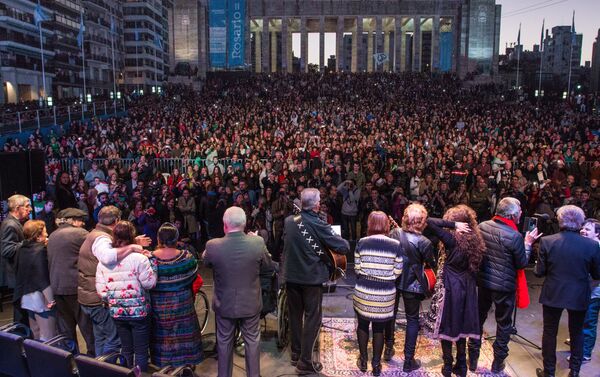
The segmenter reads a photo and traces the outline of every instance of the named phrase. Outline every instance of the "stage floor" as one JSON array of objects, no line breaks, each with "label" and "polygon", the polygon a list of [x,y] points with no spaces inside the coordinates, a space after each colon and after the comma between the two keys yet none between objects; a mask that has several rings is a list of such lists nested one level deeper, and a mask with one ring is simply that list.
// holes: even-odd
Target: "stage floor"
[{"label": "stage floor", "polygon": [[[263,321],[261,364],[262,377],[271,377],[295,375],[294,368],[290,364],[289,347],[281,352],[276,345],[276,321],[274,315],[268,315],[265,329]],[[541,346],[542,330],[542,309],[538,300],[542,279],[535,278],[529,269],[527,275],[532,303],[529,308],[519,311],[516,323],[519,334],[536,344]],[[510,353],[507,361],[509,373],[504,375],[523,377],[535,376],[536,368],[542,367],[541,351],[530,346],[515,337],[510,343]],[[339,284],[335,292],[324,296],[323,305],[324,317],[333,318],[354,318],[351,296],[355,275],[350,271],[347,277]],[[568,338],[567,315],[565,310],[560,325],[557,346],[557,376],[562,377],[568,375],[568,347],[563,341]],[[600,377],[600,340],[593,354],[592,361],[582,367],[581,376],[590,377]],[[200,376],[216,376],[217,368],[216,360],[208,358],[195,369]],[[234,377],[245,377],[244,359],[236,355],[234,359]],[[207,269],[202,269],[202,274],[205,284],[204,290],[212,299],[212,272]],[[12,307],[5,305],[0,315],[0,325],[9,322],[12,315]],[[214,318],[211,312],[206,339],[207,343],[214,341]],[[490,313],[484,329],[488,333],[495,334],[495,322],[493,312]],[[415,376],[441,376],[437,362],[435,369],[427,367],[429,373],[411,374]],[[402,362],[402,352],[396,352],[392,365],[401,368]],[[476,373],[469,376],[480,376],[487,375],[484,364]],[[394,368],[387,368],[387,375],[406,375],[402,373],[390,373]],[[327,376],[340,374],[324,370],[321,375]],[[396,336],[403,337],[403,330],[399,328]],[[427,300],[423,305],[423,310],[427,309],[429,304]],[[425,347],[427,342],[419,342],[419,347]],[[347,375],[364,375],[358,371]],[[365,375],[370,375],[370,364],[369,371]]]}]

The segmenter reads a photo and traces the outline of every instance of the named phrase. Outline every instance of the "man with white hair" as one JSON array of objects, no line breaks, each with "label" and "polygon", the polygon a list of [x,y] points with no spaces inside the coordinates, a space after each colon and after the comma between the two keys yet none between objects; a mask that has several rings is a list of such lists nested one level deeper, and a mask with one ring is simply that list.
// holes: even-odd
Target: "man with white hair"
[{"label": "man with white hair", "polygon": [[261,288],[259,276],[261,272],[272,268],[272,262],[263,238],[259,236],[245,234],[246,218],[244,210],[238,207],[230,207],[225,212],[223,218],[225,237],[212,239],[207,242],[203,258],[206,265],[214,270],[214,290],[213,307],[216,317],[218,364],[218,377],[231,377],[233,366],[233,352],[235,328],[238,324],[245,343],[246,374],[250,377],[260,377],[260,316],[262,307]]},{"label": "man with white hair", "polygon": [[596,280],[600,279],[600,248],[598,242],[578,234],[584,223],[585,217],[583,210],[577,206],[567,205],[560,208],[557,213],[560,232],[541,239],[539,254],[534,271],[537,277],[545,277],[539,300],[543,307],[543,328],[542,343],[543,369],[537,368],[536,373],[538,377],[554,377],[556,366],[556,341],[561,314],[565,308],[568,312],[571,355],[569,362],[570,373],[568,377],[578,377],[583,359],[583,328],[586,311],[590,302],[591,292],[589,281],[589,276]]},{"label": "man with white hair", "polygon": [[322,284],[328,280],[329,274],[328,267],[321,254],[325,248],[339,254],[345,254],[349,252],[349,244],[332,230],[331,226],[319,218],[320,200],[320,193],[318,189],[308,188],[301,191],[301,200],[302,210],[299,215],[286,218],[284,225],[284,280],[286,285],[291,333],[291,363],[296,366],[296,372],[300,374],[309,374],[318,373],[322,368],[321,362],[311,360],[313,347],[320,328],[322,313]]},{"label": "man with white hair", "polygon": [[[508,345],[513,327],[512,316],[516,304],[517,270],[525,268],[528,262],[533,243],[541,236],[536,229],[526,233],[525,240],[519,232],[517,226],[522,214],[520,203],[518,199],[511,197],[504,197],[498,204],[495,215],[491,220],[482,222],[479,226],[486,247],[478,275],[478,299],[480,326],[482,330],[490,308],[494,303],[497,326],[496,338],[493,344],[494,357],[491,368],[491,372],[496,374],[501,372],[505,367],[505,362],[509,349]],[[481,338],[469,338],[469,357],[468,366],[471,371],[476,371],[481,345]]]},{"label": "man with white hair", "polygon": [[[24,238],[22,224],[28,220],[32,210],[30,199],[23,195],[15,194],[8,198],[8,206],[9,212],[6,218],[0,226],[0,287],[7,286],[14,289],[15,283],[15,273],[16,261],[18,252],[22,245]],[[25,310],[20,308],[20,301],[13,303],[14,315],[13,322],[20,322],[28,327],[28,316]]]}]

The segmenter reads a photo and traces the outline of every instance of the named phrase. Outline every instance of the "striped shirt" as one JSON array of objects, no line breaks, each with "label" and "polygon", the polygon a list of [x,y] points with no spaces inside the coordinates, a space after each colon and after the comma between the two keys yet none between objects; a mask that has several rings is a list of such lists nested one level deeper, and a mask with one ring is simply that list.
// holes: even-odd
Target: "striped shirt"
[{"label": "striped shirt", "polygon": [[386,281],[394,281],[402,272],[403,264],[402,249],[399,241],[383,235],[373,235],[360,239],[355,251],[355,273],[363,277]]}]

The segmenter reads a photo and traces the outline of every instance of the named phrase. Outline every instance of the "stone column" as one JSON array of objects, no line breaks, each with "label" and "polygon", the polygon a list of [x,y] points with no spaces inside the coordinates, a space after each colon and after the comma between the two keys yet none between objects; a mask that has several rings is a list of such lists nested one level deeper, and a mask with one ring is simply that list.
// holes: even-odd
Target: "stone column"
[{"label": "stone column", "polygon": [[324,36],[325,32],[325,21],[324,17],[320,17],[319,22],[319,72],[323,72],[325,65],[325,52],[324,48],[325,40]]},{"label": "stone column", "polygon": [[352,43],[351,64],[351,72],[355,73],[356,71],[357,73],[358,63],[358,30],[357,32],[358,26],[358,22],[357,20],[357,25],[355,29],[352,33]]},{"label": "stone column", "polygon": [[[375,53],[374,54],[383,52],[383,48],[382,44],[383,40],[383,32],[382,19],[381,15],[376,17],[375,40],[375,45],[373,53]],[[377,65],[376,61],[372,57],[372,59],[374,66],[374,71],[382,71],[383,67],[383,65]]]},{"label": "stone column", "polygon": [[336,34],[336,70],[339,72],[343,70],[344,64],[344,50],[343,46],[344,32],[344,16],[338,16]]},{"label": "stone column", "polygon": [[281,41],[281,72],[287,72],[288,68],[288,49],[291,49],[291,45],[288,45],[288,18],[282,18]]},{"label": "stone column", "polygon": [[370,30],[368,31],[367,32],[367,65],[366,69],[368,73],[373,71],[374,60],[373,55],[373,34]]},{"label": "stone column", "polygon": [[390,33],[391,32],[388,31],[384,32],[384,40],[383,51],[389,59],[383,63],[383,71],[389,72],[390,70],[390,62],[391,62],[393,58],[390,54],[390,41],[391,41],[390,37]]},{"label": "stone column", "polygon": [[262,44],[262,32],[257,30],[256,32],[255,30],[255,72],[257,73],[261,73],[262,71],[262,56],[261,52]]},{"label": "stone column", "polygon": [[[244,35],[245,43],[245,53],[244,62],[245,66],[244,69],[250,71],[251,71],[251,55],[252,51],[251,46],[251,33],[250,28],[251,22],[249,17],[246,17],[245,24],[245,37]],[[205,23],[202,25],[206,25]]]},{"label": "stone column", "polygon": [[277,62],[277,32],[273,30],[270,34],[271,38],[271,44],[270,48],[271,58],[271,72],[273,73],[277,72],[277,67],[278,69]]},{"label": "stone column", "polygon": [[356,40],[356,70],[352,72],[358,72],[363,70],[367,68],[363,64],[361,56],[364,56],[363,49],[363,17],[357,17],[357,26],[356,31],[357,35]]},{"label": "stone column", "polygon": [[439,71],[439,67],[440,61],[439,59],[440,51],[440,18],[439,16],[434,16],[433,19],[432,33],[431,52],[431,71],[434,72]]},{"label": "stone column", "polygon": [[292,33],[288,33],[287,37],[286,35],[287,40],[287,44],[288,46],[286,58],[287,62],[287,72],[292,74],[293,70],[293,52],[292,48],[293,42],[293,38]]},{"label": "stone column", "polygon": [[308,72],[308,39],[307,26],[307,22],[306,18],[302,17],[301,20],[301,47],[300,70],[302,72]]},{"label": "stone column", "polygon": [[414,24],[413,47],[413,65],[412,70],[415,72],[421,72],[421,16],[416,16],[412,19],[414,19]]},{"label": "stone column", "polygon": [[402,30],[402,19],[400,16],[396,16],[395,19],[394,47],[395,51],[394,58],[394,72],[401,72],[401,61],[403,44],[402,43],[403,39],[402,38],[403,31]]},{"label": "stone column", "polygon": [[269,18],[263,18],[262,40],[262,44],[261,48],[262,52],[262,73],[266,73],[270,72],[270,66],[269,43]]},{"label": "stone column", "polygon": [[[209,64],[208,53],[207,38],[206,17],[205,9],[200,8],[198,12],[198,35],[200,40],[199,53],[198,69],[198,73],[201,78],[206,78],[206,72],[208,69]],[[249,52],[250,50],[250,44],[248,40],[246,47]],[[169,47],[174,51],[174,44]],[[141,79],[138,77],[136,77],[136,82]],[[249,24],[249,18],[245,21]],[[248,32],[248,39],[249,37],[249,30]],[[91,89],[89,93],[92,93]],[[171,63],[174,64],[174,61]]]}]

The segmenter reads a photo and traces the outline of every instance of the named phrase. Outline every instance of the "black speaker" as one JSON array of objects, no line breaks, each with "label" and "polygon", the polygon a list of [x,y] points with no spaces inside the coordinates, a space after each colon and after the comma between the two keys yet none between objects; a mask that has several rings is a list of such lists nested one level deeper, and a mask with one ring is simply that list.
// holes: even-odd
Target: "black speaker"
[{"label": "black speaker", "polygon": [[5,200],[9,197],[15,194],[21,194],[31,198],[33,193],[37,193],[45,189],[44,152],[40,150],[35,151],[21,152],[6,152],[0,153],[0,199]]}]

